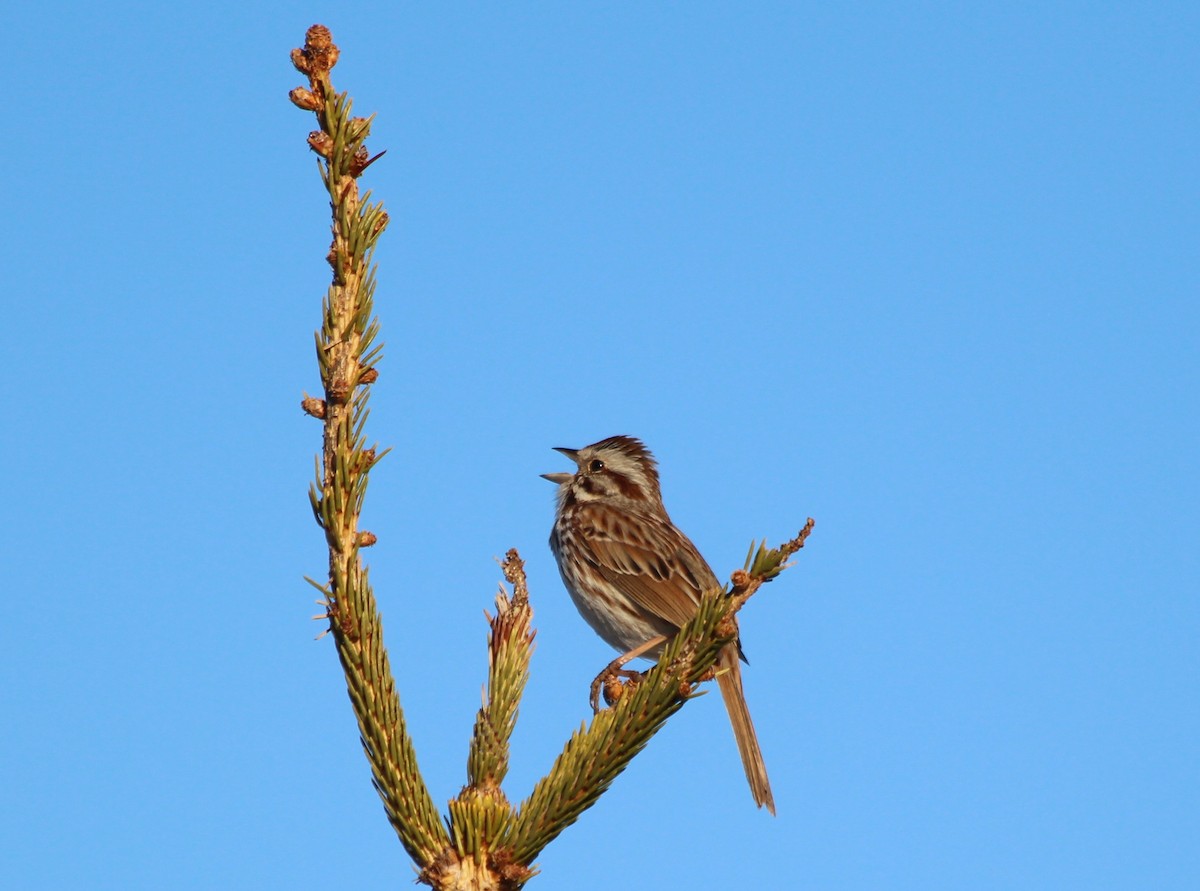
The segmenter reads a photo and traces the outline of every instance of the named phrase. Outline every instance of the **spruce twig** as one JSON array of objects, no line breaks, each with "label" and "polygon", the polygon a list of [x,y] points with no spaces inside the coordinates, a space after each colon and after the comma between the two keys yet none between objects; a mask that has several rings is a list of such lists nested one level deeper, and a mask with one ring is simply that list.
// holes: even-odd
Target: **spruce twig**
[{"label": "spruce twig", "polygon": [[339,56],[328,29],[317,24],[307,31],[305,47],[292,51],[293,64],[310,82],[288,94],[295,105],[315,113],[320,128],[309,134],[308,144],[319,156],[320,177],[330,196],[334,236],[327,259],[334,275],[323,304],[323,325],[316,335],[316,348],[325,399],[305,396],[301,408],[324,422],[323,451],[309,496],[316,521],[324,531],[329,551],[328,584],[313,583],[323,592],[326,613],[375,783],[393,827],[410,856],[421,866],[431,864],[448,843],[448,836],[419,772],[384,645],[381,619],[359,550],[374,543],[375,535],[358,527],[370,469],[382,456],[374,446],[368,447],[363,436],[370,384],[377,380],[381,346],[374,344],[379,328],[373,309],[374,273],[371,263],[373,247],[389,221],[381,205],[359,194],[357,179],[372,161],[365,146],[371,120],[352,117],[349,97],[332,90],[329,75]]},{"label": "spruce twig", "polygon": [[504,839],[509,835],[514,812],[500,786],[509,766],[509,742],[517,718],[517,708],[527,681],[533,646],[532,614],[523,563],[515,549],[510,549],[500,567],[512,588],[511,597],[502,586],[496,600],[496,616],[489,616],[488,683],[484,704],[478,712],[468,754],[468,782],[459,795],[449,803],[449,822],[453,849],[419,877],[436,888],[492,887],[502,889],[519,889],[535,872],[528,864],[517,863]]},{"label": "spruce twig", "polygon": [[516,722],[517,708],[527,682],[535,632],[531,628],[533,611],[529,601],[523,563],[515,549],[510,549],[502,565],[506,578],[514,589],[511,599],[502,587],[496,599],[497,615],[489,616],[489,669],[487,697],[478,714],[468,756],[468,784],[477,788],[498,788],[508,771],[508,744]]}]

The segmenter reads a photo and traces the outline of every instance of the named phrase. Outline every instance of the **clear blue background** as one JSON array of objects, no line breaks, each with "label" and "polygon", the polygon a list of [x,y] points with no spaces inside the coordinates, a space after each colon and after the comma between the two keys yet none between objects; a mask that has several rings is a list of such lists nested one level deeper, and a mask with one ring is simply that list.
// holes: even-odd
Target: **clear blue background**
[{"label": "clear blue background", "polygon": [[527,559],[539,632],[507,790],[522,799],[586,713],[586,685],[611,654],[572,610],[546,547],[553,491],[537,474],[566,467],[550,447],[636,433],[661,457],[667,506],[722,576],[738,566],[752,537],[789,538],[811,514],[819,525],[797,564],[744,612],[748,693],[780,806],[777,820],[753,809],[718,698],[689,704],[594,808],[544,853],[534,888],[1194,888],[1200,885],[1198,433],[1200,7],[1193,3],[952,5],[478,4],[39,4],[10,10],[4,171],[5,365],[0,869],[6,888],[404,888],[414,875],[373,793],[330,640],[316,641],[314,593],[300,578],[325,566],[305,497],[320,430],[297,406],[318,384],[311,337],[327,280],[328,210],[305,139],[313,120],[285,99],[300,80],[287,59],[312,21],[328,23],[344,53],[334,81],[378,120],[370,148],[389,152],[364,178],[393,219],[379,249],[378,307],[387,345],[370,434],[395,450],[373,475],[365,523],[381,540],[369,555],[407,717],[437,802],[457,793],[485,666],[484,617],[501,574],[493,559],[515,545]]}]

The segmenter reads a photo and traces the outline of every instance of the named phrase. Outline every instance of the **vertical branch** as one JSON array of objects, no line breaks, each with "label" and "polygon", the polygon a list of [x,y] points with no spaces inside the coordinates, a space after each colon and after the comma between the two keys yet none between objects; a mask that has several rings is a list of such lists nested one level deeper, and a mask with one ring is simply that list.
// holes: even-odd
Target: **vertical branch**
[{"label": "vertical branch", "polygon": [[529,602],[523,563],[515,549],[510,549],[502,566],[506,578],[513,586],[513,595],[510,599],[502,589],[496,600],[497,615],[489,618],[489,670],[487,700],[477,715],[468,757],[468,784],[477,789],[499,788],[508,770],[508,744],[516,722],[518,704],[527,683],[534,636],[531,626],[533,610]]},{"label": "vertical branch", "polygon": [[519,889],[533,874],[533,870],[513,858],[511,848],[503,841],[510,833],[515,812],[500,787],[509,767],[509,743],[516,721],[518,705],[527,681],[534,636],[523,562],[514,548],[509,550],[501,567],[513,590],[511,598],[502,587],[496,599],[496,616],[489,616],[488,681],[486,700],[478,712],[468,754],[468,783],[449,806],[451,836],[456,854],[425,874],[434,887],[473,887],[477,877],[488,876],[498,889]]},{"label": "vertical branch", "polygon": [[374,543],[373,535],[358,528],[370,468],[382,456],[364,440],[369,385],[379,378],[375,367],[382,347],[375,345],[379,325],[373,314],[374,269],[370,266],[373,247],[389,221],[381,205],[359,194],[357,179],[372,162],[365,145],[371,120],[352,117],[349,97],[334,92],[328,76],[339,55],[327,28],[317,25],[308,30],[304,48],[292,51],[293,65],[310,80],[308,88],[296,88],[289,95],[295,105],[315,113],[320,127],[308,136],[309,146],[319,155],[322,180],[331,199],[333,241],[327,258],[334,275],[323,304],[323,324],[315,339],[325,399],[305,398],[301,407],[324,422],[323,450],[316,480],[309,493],[316,520],[325,533],[329,554],[328,585],[318,585],[325,595],[327,614],[376,788],[401,842],[420,867],[428,866],[449,841],[418,768],[383,642],[381,620],[359,550]]}]

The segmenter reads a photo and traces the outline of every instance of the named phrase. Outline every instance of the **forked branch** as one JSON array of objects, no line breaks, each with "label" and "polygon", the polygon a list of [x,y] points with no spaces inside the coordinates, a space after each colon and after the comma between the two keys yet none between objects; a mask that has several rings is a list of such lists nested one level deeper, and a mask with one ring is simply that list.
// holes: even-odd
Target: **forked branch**
[{"label": "forked branch", "polygon": [[314,517],[324,532],[329,553],[328,581],[315,582],[336,648],[374,781],[394,830],[419,870],[418,880],[437,889],[520,889],[535,873],[534,860],[543,848],[594,803],[649,740],[711,674],[721,648],[737,634],[733,617],[761,585],[776,577],[812,530],[812,520],[782,548],[752,547],[745,569],[734,573],[732,590],[708,592],[691,620],[663,648],[658,663],[632,686],[620,688],[618,701],[575,731],[552,767],[518,809],[511,805],[500,788],[508,770],[510,740],[529,673],[534,634],[523,562],[511,549],[501,565],[512,594],[502,586],[489,622],[487,689],[476,718],[467,758],[467,783],[449,805],[444,823],[420,774],[383,641],[382,622],[360,553],[376,536],[358,527],[370,471],[384,455],[364,439],[369,389],[379,379],[372,251],[389,220],[381,205],[360,194],[357,180],[380,155],[370,156],[366,147],[372,119],[352,117],[350,98],[333,90],[329,76],[340,55],[327,28],[317,25],[307,31],[305,47],[292,51],[293,64],[309,81],[289,94],[294,105],[314,113],[319,127],[308,135],[331,204],[333,240],[327,259],[333,271],[315,344],[324,394],[302,399],[302,410],[323,423],[323,446],[309,494]]}]

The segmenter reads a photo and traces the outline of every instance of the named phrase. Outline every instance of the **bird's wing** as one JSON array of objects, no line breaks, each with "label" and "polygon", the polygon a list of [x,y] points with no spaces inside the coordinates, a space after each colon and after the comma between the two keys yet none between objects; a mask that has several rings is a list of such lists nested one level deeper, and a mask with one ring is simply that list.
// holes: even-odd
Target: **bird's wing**
[{"label": "bird's wing", "polygon": [[576,529],[592,562],[603,577],[645,611],[679,629],[693,616],[701,594],[720,585],[711,569],[692,543],[667,520],[652,514],[615,513],[608,509],[585,509],[580,512]]}]

